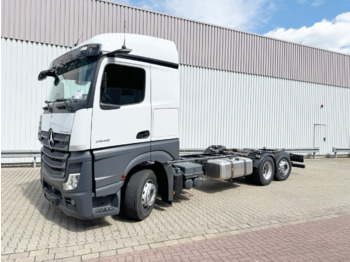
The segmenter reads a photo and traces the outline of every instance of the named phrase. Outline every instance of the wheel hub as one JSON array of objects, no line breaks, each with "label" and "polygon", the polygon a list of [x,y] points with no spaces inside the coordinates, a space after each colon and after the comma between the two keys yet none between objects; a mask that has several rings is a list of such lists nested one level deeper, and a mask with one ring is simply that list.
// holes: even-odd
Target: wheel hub
[{"label": "wheel hub", "polygon": [[289,171],[289,163],[285,160],[281,160],[279,164],[279,173],[283,176],[287,175]]},{"label": "wheel hub", "polygon": [[142,201],[142,204],[145,209],[153,205],[155,201],[157,192],[156,191],[156,187],[153,182],[152,180],[148,180],[145,184],[143,189],[141,203]]},{"label": "wheel hub", "polygon": [[269,180],[271,178],[272,174],[272,164],[270,162],[266,162],[263,167],[263,177],[267,180]]}]

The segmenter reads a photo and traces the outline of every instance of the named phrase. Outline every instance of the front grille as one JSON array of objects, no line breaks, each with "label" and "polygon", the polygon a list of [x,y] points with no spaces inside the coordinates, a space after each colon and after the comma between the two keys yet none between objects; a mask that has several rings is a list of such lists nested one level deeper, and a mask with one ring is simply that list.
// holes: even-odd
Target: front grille
[{"label": "front grille", "polygon": [[69,154],[68,150],[69,148],[69,143],[70,137],[69,135],[54,133],[53,136],[54,144],[51,148],[49,145],[48,138],[48,132],[42,130],[41,135],[41,141],[43,145],[41,152],[42,152],[42,168],[44,169],[45,173],[51,176],[56,177],[64,177],[68,158]]}]

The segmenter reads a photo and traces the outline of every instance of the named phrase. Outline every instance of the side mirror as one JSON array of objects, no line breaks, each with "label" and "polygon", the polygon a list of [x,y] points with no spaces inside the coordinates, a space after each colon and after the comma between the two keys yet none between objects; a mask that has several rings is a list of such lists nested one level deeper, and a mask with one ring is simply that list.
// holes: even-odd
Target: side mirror
[{"label": "side mirror", "polygon": [[40,72],[38,76],[38,80],[40,81],[46,79],[48,71],[49,70],[44,70]]},{"label": "side mirror", "polygon": [[57,86],[58,85],[60,81],[57,75],[55,74],[54,76],[55,80],[54,81],[54,85]]},{"label": "side mirror", "polygon": [[39,73],[38,78],[39,81],[46,79],[47,75],[48,76],[54,77],[55,81],[54,79],[54,85],[56,86],[58,85],[60,81],[59,78],[56,73],[54,69],[49,69],[51,70],[44,70]]}]

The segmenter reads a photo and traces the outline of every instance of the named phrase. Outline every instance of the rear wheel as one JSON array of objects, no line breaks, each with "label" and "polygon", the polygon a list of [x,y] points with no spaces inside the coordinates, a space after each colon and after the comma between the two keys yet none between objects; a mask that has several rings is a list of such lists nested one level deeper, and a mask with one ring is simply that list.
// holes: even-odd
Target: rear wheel
[{"label": "rear wheel", "polygon": [[255,182],[256,183],[264,186],[270,184],[274,176],[275,172],[275,164],[273,159],[269,155],[262,160],[257,168],[254,168],[253,174],[251,175]]},{"label": "rear wheel", "polygon": [[275,179],[279,181],[283,181],[287,179],[289,176],[291,172],[292,165],[290,160],[289,157],[285,156],[286,155],[281,155],[276,158],[276,170]]},{"label": "rear wheel", "polygon": [[155,204],[158,188],[156,176],[152,170],[148,170],[139,171],[132,175],[126,187],[124,198],[124,209],[125,215],[132,219],[139,220],[143,220],[149,216],[152,211]]}]

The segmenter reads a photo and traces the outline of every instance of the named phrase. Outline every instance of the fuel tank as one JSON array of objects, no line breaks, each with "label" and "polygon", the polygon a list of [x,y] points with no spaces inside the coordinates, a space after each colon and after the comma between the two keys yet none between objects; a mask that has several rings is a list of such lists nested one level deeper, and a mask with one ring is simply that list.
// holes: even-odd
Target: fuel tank
[{"label": "fuel tank", "polygon": [[233,158],[211,159],[207,161],[206,170],[206,175],[213,179],[220,180],[229,180],[235,178],[251,175],[253,171],[253,162],[251,159],[243,157],[235,157]]}]

